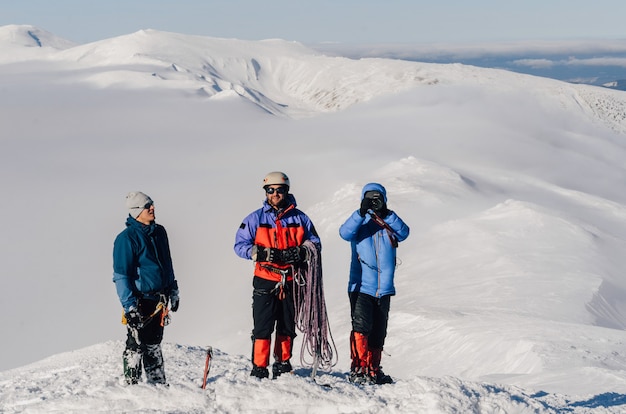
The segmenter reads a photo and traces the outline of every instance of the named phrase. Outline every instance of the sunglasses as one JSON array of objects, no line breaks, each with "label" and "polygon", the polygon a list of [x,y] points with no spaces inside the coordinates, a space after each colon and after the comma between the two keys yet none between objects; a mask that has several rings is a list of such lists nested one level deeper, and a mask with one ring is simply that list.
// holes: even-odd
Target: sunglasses
[{"label": "sunglasses", "polygon": [[277,188],[267,187],[265,190],[267,195],[268,194],[274,194],[274,192],[278,193],[279,194],[286,194],[288,190],[287,189],[286,187],[282,186]]},{"label": "sunglasses", "polygon": [[[150,202],[146,203],[143,207],[143,209],[148,209],[155,204],[153,203],[155,202]],[[139,208],[141,207],[136,207]]]}]

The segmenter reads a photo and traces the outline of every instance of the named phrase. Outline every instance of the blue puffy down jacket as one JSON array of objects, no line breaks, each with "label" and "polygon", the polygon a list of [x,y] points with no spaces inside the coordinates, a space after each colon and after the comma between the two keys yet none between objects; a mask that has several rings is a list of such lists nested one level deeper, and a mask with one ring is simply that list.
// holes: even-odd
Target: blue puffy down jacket
[{"label": "blue puffy down jacket", "polygon": [[[363,218],[356,209],[339,230],[340,236],[345,240],[351,242],[351,252],[352,252],[348,290],[350,293],[356,291],[375,297],[395,294],[394,278],[396,262],[396,249],[393,245],[388,231],[372,220],[368,213]],[[409,236],[409,228],[395,212],[391,211],[384,220],[393,231],[393,236],[399,243]],[[361,200],[367,191],[378,191],[382,193],[386,201],[386,191],[382,185],[375,183],[370,183],[363,188]]]}]

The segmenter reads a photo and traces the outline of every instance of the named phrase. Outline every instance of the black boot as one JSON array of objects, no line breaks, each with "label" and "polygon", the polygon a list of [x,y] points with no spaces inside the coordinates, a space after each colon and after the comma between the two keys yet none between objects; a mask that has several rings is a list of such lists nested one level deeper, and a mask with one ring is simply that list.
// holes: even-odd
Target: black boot
[{"label": "black boot", "polygon": [[146,372],[147,382],[151,384],[166,384],[166,380],[164,370],[164,366],[162,353],[160,344],[156,344],[152,345],[145,345],[145,349],[143,357],[144,367]]},{"label": "black boot", "polygon": [[141,380],[142,366],[141,361],[142,357],[141,353],[135,350],[129,349],[125,349],[123,356],[123,364],[125,380],[127,384],[137,384]]},{"label": "black boot", "polygon": [[369,375],[368,369],[365,367],[356,367],[352,369],[349,375],[349,382],[362,385],[373,383],[373,377]]},{"label": "black boot", "polygon": [[290,361],[285,361],[281,362],[276,362],[272,365],[273,379],[275,379],[281,375],[281,374],[290,372],[292,371],[292,367],[290,363]]},{"label": "black boot", "polygon": [[380,367],[376,370],[371,372],[370,374],[372,377],[372,382],[376,384],[389,384],[393,383],[393,378],[388,375],[384,373]]},{"label": "black boot", "polygon": [[253,365],[253,367],[250,376],[260,378],[258,379],[268,378],[269,376],[269,372],[267,368],[265,367],[260,367]]}]

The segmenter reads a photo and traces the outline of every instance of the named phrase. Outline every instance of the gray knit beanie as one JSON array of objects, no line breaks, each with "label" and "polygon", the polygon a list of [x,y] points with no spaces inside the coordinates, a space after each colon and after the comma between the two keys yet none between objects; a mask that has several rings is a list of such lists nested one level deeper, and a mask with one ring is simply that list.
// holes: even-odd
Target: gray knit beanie
[{"label": "gray knit beanie", "polygon": [[145,207],[147,203],[153,203],[153,201],[150,197],[143,193],[138,191],[129,192],[126,197],[126,206],[129,210],[130,216],[136,219],[141,213]]}]

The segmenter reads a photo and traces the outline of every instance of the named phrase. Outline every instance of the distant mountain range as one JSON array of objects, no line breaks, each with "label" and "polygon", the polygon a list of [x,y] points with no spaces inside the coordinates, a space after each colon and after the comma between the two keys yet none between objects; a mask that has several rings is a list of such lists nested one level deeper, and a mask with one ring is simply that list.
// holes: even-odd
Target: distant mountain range
[{"label": "distant mountain range", "polygon": [[[322,53],[355,59],[366,58],[382,58],[403,60],[416,62],[446,64],[459,63],[478,67],[500,69],[554,79],[576,84],[585,84],[599,86],[617,90],[626,90],[626,39],[606,41],[522,42],[514,43],[453,45],[449,44],[348,44],[329,43],[306,45]],[[0,26],[0,48],[6,52],[9,46],[11,54],[15,54],[16,48],[21,49],[17,54],[21,59],[25,48],[50,48],[60,50],[68,49],[79,45],[36,27],[27,25]],[[8,56],[4,56],[0,61],[13,60]]]},{"label": "distant mountain range", "polygon": [[619,41],[584,41],[519,43],[472,45],[400,45],[396,44],[380,45],[358,45],[320,44],[312,47],[320,51],[353,58],[376,57],[398,59],[429,63],[458,63],[480,67],[501,69],[575,83],[594,85],[620,90],[626,90],[626,40]]}]

